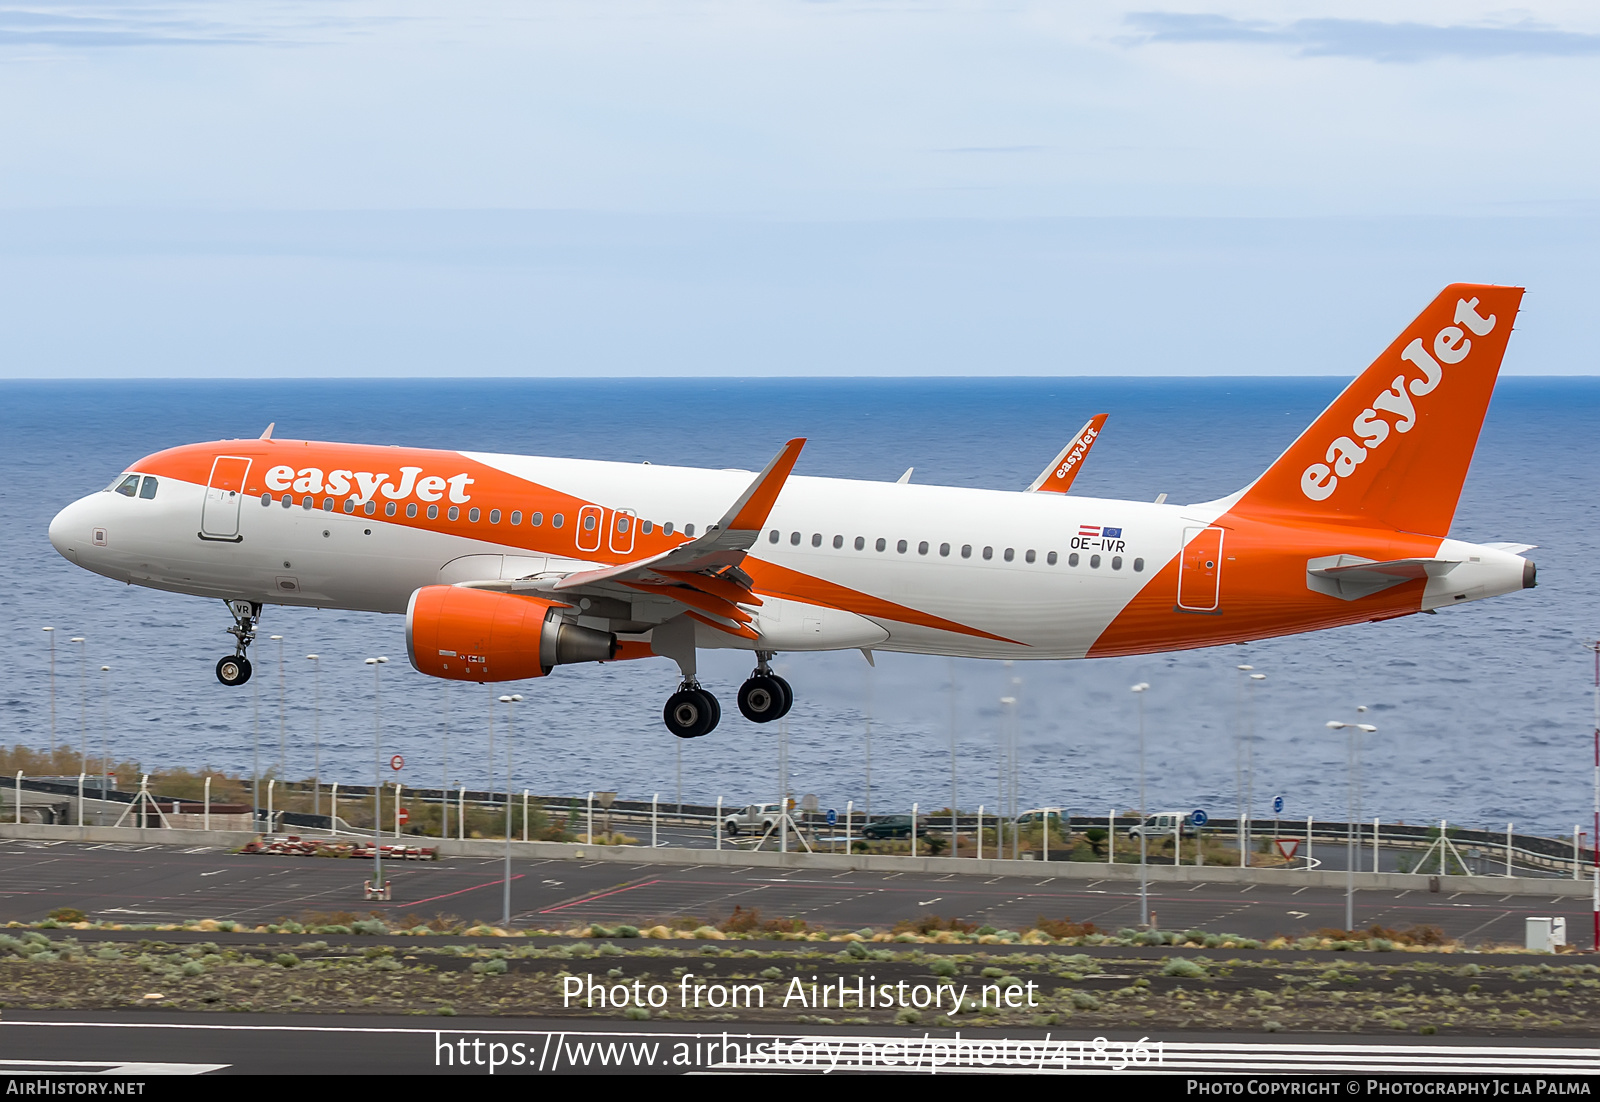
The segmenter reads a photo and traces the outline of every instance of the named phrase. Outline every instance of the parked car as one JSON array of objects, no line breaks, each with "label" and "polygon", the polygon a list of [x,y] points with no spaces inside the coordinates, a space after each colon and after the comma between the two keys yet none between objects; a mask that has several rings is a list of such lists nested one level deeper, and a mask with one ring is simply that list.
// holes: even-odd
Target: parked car
[{"label": "parked car", "polygon": [[781,805],[776,802],[752,805],[726,814],[722,822],[722,830],[729,836],[736,836],[743,832],[763,835],[768,831],[774,829],[781,816]]},{"label": "parked car", "polygon": [[1018,815],[1016,821],[1018,825],[1025,828],[1031,825],[1043,822],[1047,816],[1050,823],[1058,828],[1069,819],[1062,810],[1053,808],[1051,809],[1031,809]]},{"label": "parked car", "polygon": [[[861,830],[861,837],[866,839],[909,838],[912,832],[913,818],[908,814],[898,814],[875,818],[867,823]],[[916,832],[919,837],[926,836],[928,832],[927,820],[925,816],[919,816],[916,825]]]},{"label": "parked car", "polygon": [[1143,822],[1127,829],[1127,838],[1136,839],[1142,836],[1152,839],[1158,839],[1170,836],[1181,830],[1181,837],[1196,837],[1197,830],[1188,814],[1179,812],[1149,814]]}]

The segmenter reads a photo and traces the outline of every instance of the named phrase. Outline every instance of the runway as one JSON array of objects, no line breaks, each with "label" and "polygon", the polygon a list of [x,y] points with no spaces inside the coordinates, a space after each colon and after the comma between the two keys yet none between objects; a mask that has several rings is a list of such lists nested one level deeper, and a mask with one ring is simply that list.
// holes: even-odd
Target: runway
[{"label": "runway", "polygon": [[[738,908],[758,910],[763,918],[793,918],[833,931],[877,927],[930,914],[1008,929],[1025,929],[1040,917],[1090,922],[1108,932],[1138,923],[1141,912],[1138,883],[1059,878],[1048,874],[995,876],[859,871],[826,871],[513,858],[511,895],[513,926],[557,930],[594,923],[643,925],[689,917],[716,924]],[[57,907],[77,907],[93,919],[138,924],[217,919],[256,925],[318,913],[375,911],[388,918],[448,916],[499,921],[502,906],[503,864],[499,859],[454,857],[434,862],[385,862],[394,886],[392,902],[367,903],[360,890],[372,867],[364,861],[231,854],[218,848],[12,839],[0,841],[0,920],[40,921]],[[1265,939],[1345,926],[1342,889],[1296,885],[1291,872],[1281,884],[1151,883],[1148,897],[1154,923],[1163,929],[1195,929]],[[1356,927],[1430,925],[1467,943],[1522,942],[1525,917],[1565,916],[1574,935],[1589,928],[1584,899],[1429,893],[1421,877],[1416,890],[1358,891],[1355,896]]]}]

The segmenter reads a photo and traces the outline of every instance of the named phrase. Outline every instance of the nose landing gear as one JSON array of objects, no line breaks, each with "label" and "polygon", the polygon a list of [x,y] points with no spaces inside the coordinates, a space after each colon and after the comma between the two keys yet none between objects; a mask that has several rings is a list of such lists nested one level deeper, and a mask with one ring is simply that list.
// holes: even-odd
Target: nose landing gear
[{"label": "nose landing gear", "polygon": [[248,682],[252,673],[252,666],[246,655],[248,648],[253,641],[262,606],[258,603],[240,600],[225,601],[235,621],[235,625],[225,630],[236,638],[236,654],[220,659],[216,666],[216,676],[223,685],[238,686]]},{"label": "nose landing gear", "polygon": [[741,686],[737,696],[739,711],[751,722],[764,723],[776,720],[787,714],[793,703],[793,690],[785,679],[773,673],[768,664],[772,656],[772,652],[758,652],[758,666]]},{"label": "nose landing gear", "polygon": [[707,734],[716,727],[720,719],[720,705],[715,696],[700,687],[697,681],[686,680],[667,701],[663,713],[664,723],[672,733],[681,738],[696,738]]}]

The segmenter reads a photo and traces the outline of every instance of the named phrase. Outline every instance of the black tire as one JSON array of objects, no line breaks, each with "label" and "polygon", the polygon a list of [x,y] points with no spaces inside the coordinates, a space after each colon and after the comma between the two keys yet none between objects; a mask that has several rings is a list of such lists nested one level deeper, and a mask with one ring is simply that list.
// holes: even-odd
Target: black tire
[{"label": "black tire", "polygon": [[739,828],[737,823],[728,822],[724,824],[724,831],[727,836],[734,837],[739,834]]},{"label": "black tire", "polygon": [[792,693],[786,693],[777,676],[756,674],[747,679],[738,690],[737,702],[740,713],[752,723],[766,723],[778,719],[787,709],[786,704],[792,697]]},{"label": "black tire", "polygon": [[711,718],[709,724],[702,734],[708,733],[716,728],[720,722],[721,714],[720,702],[716,696],[703,689],[699,689],[700,694],[708,701]]},{"label": "black tire", "polygon": [[775,718],[781,718],[788,714],[794,702],[794,694],[791,686],[785,679],[778,675],[772,673],[771,677],[783,694],[783,702],[780,710]]},{"label": "black tire", "polygon": [[685,689],[672,694],[664,706],[663,722],[674,735],[681,738],[694,738],[703,736],[715,727],[721,712],[714,696],[700,689]]},{"label": "black tire", "polygon": [[248,659],[242,656],[226,656],[217,663],[215,672],[218,679],[222,684],[234,687],[240,686],[249,681],[253,671],[252,666]]}]

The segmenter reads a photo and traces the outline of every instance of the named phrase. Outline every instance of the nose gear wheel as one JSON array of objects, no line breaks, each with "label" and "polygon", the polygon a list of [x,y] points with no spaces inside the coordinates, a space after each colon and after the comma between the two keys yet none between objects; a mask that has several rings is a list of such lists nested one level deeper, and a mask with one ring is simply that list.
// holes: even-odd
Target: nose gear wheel
[{"label": "nose gear wheel", "polygon": [[216,676],[222,684],[230,686],[242,685],[250,679],[253,667],[246,656],[248,648],[254,640],[256,627],[262,608],[261,604],[242,600],[230,600],[225,602],[235,622],[234,626],[225,630],[236,638],[235,654],[220,659],[216,667]]}]

